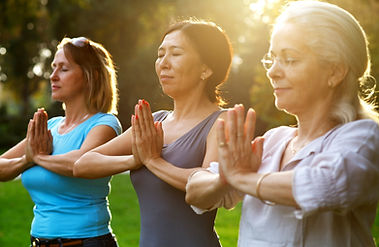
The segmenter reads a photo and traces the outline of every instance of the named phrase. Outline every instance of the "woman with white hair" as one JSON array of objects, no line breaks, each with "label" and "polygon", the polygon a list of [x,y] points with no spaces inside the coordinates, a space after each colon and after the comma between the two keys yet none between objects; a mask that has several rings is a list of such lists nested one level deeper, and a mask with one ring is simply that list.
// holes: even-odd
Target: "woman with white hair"
[{"label": "woman with white hair", "polygon": [[222,206],[230,208],[243,198],[238,246],[375,246],[370,229],[375,219],[377,202],[379,197],[379,138],[378,113],[367,103],[369,99],[363,97],[359,89],[372,79],[370,75],[370,60],[366,35],[356,19],[348,12],[333,4],[314,1],[297,1],[289,4],[277,19],[272,33],[269,52],[262,60],[274,91],[276,107],[296,117],[297,127],[282,126],[271,130],[251,142],[255,125],[255,112],[249,108],[245,121],[243,106],[238,105],[228,111],[227,120],[218,120],[219,162],[211,164],[209,169],[196,172],[188,179],[186,201],[196,207],[195,211],[208,210]]}]

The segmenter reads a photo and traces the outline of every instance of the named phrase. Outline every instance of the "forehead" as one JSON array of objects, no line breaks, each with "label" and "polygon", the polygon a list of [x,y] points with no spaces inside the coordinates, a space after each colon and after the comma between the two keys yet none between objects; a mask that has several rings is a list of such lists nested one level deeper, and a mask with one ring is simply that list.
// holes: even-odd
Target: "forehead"
[{"label": "forehead", "polygon": [[160,46],[160,48],[179,47],[179,48],[192,47],[192,45],[189,40],[187,36],[181,31],[180,30],[176,30],[172,32],[167,34],[164,38]]},{"label": "forehead", "polygon": [[61,48],[57,50],[55,54],[54,59],[52,63],[57,64],[63,63],[68,64],[75,64],[75,63],[68,54],[67,55],[63,48]]},{"label": "forehead", "polygon": [[271,52],[277,54],[281,53],[285,51],[295,51],[303,53],[310,50],[306,42],[305,36],[301,29],[293,24],[287,23],[285,24],[281,24],[278,26],[276,26],[271,36],[270,49]]}]

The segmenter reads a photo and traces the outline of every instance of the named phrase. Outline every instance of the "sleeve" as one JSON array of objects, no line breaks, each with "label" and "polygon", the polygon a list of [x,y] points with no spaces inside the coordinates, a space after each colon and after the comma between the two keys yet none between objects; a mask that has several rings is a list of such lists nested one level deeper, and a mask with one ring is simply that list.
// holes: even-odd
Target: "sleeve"
[{"label": "sleeve", "polygon": [[117,135],[120,135],[122,132],[122,127],[117,117],[112,114],[102,114],[93,124],[91,127],[91,129],[97,126],[104,125],[106,125],[110,127],[115,131]]},{"label": "sleeve", "polygon": [[[227,209],[230,209],[234,207],[238,202],[242,200],[244,194],[236,190],[231,188],[224,196],[223,198],[209,209],[202,209],[191,205],[191,208],[198,214],[202,214],[208,211],[211,211],[217,208],[223,207]],[[219,163],[217,162],[211,162],[209,168],[207,168],[208,171],[214,174],[219,174]],[[191,179],[198,171],[196,171],[190,175],[188,179],[188,183],[187,184],[189,183]]]},{"label": "sleeve", "polygon": [[379,197],[379,130],[378,126],[375,122],[367,120],[361,120],[360,123],[352,123],[342,127],[324,147],[322,152],[315,154],[309,165],[301,162],[310,162],[306,158],[300,162],[294,170],[293,185],[293,195],[301,210],[294,212],[297,218],[312,214],[318,211],[331,210],[343,214],[350,209],[365,204],[376,203]]}]

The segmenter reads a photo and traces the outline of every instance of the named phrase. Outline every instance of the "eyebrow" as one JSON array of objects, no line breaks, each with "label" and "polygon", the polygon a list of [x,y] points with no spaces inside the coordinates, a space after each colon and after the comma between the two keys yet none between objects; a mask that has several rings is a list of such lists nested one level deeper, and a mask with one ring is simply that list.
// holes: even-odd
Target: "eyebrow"
[{"label": "eyebrow", "polygon": [[53,62],[52,61],[51,66],[52,68],[55,64],[55,66],[67,65],[68,64],[64,62],[60,62],[57,64]]},{"label": "eyebrow", "polygon": [[[283,53],[289,51],[293,51],[298,53],[302,53],[298,50],[293,48],[283,48],[285,49],[281,49],[280,52],[281,53]],[[273,55],[278,55],[276,54],[271,49],[270,53]]]},{"label": "eyebrow", "polygon": [[[180,46],[179,46],[174,45],[169,47],[167,48],[172,50],[173,49],[180,49],[184,50],[184,48]],[[163,50],[165,50],[161,45],[158,49],[158,51]]]}]

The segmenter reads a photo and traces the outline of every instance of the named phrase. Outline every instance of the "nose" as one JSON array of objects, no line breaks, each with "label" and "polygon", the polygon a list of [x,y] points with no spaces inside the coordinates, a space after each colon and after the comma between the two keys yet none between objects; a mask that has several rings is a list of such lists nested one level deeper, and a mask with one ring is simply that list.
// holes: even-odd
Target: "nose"
[{"label": "nose", "polygon": [[157,62],[160,69],[168,69],[170,67],[169,58],[168,60],[168,55],[166,54],[160,58],[157,59]]},{"label": "nose", "polygon": [[53,81],[57,81],[58,80],[57,69],[53,69],[53,70],[50,76],[50,80]]},{"label": "nose", "polygon": [[272,66],[268,69],[266,74],[268,78],[276,80],[275,79],[282,76],[283,76],[284,72],[279,62],[279,61],[276,60],[278,59],[274,59]]}]

